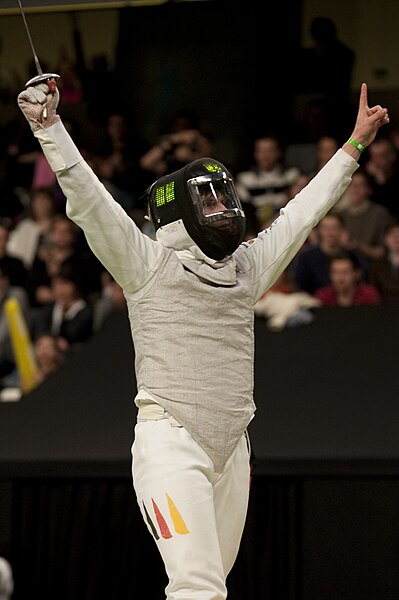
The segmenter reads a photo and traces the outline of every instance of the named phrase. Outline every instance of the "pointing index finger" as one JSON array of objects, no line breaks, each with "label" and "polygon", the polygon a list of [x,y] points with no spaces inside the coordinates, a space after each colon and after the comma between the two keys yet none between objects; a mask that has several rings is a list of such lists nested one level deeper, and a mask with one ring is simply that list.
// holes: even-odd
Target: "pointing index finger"
[{"label": "pointing index finger", "polygon": [[359,107],[362,109],[367,109],[368,105],[367,92],[367,85],[366,83],[362,83],[360,92]]}]

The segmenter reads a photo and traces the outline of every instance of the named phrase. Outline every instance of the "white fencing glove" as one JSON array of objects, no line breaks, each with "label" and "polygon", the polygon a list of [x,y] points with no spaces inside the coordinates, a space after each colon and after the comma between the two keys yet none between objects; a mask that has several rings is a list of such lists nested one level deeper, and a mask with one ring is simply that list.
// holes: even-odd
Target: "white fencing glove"
[{"label": "white fencing glove", "polygon": [[18,96],[18,105],[29,123],[32,130],[34,132],[41,128],[49,127],[61,119],[56,112],[59,100],[59,92],[56,85],[51,93],[49,86],[44,82],[33,87],[29,87],[23,91]]}]

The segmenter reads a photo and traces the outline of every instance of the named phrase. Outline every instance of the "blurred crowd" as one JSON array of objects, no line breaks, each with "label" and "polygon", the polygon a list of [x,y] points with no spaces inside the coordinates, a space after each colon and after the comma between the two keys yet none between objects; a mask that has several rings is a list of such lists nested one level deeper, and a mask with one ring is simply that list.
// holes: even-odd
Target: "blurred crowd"
[{"label": "blurred crowd", "polygon": [[[121,289],[92,253],[81,232],[65,215],[66,199],[25,119],[16,107],[16,98],[23,85],[16,73],[2,63],[0,46],[0,140],[0,383],[7,386],[18,377],[4,306],[7,299],[16,297],[26,320],[38,367],[38,384],[58,369],[69,355],[77,350],[100,329],[111,311],[126,311],[126,303]],[[256,314],[266,317],[272,330],[311,322],[314,308],[321,306],[349,306],[399,303],[399,131],[392,127],[361,155],[361,165],[347,191],[335,208],[323,218],[285,272],[256,307]],[[62,51],[53,65],[42,64],[43,69],[60,74],[58,84],[61,95],[59,112],[83,155],[102,182],[146,235],[155,235],[146,217],[143,192],[159,176],[172,172],[190,161],[203,156],[215,156],[217,140],[193,110],[181,106],[170,118],[165,131],[159,123],[159,137],[143,141],[134,129],[132,115],[121,103],[108,96],[114,74],[104,56],[95,57],[89,67],[83,55],[79,30],[72,14],[75,55],[72,59]],[[286,131],[261,131],[242,152],[232,152],[233,156],[248,156],[247,164],[229,164],[247,219],[247,241],[272,224],[281,210],[318,172],[345,140],[329,116],[328,105],[319,93],[308,98],[291,139]],[[28,66],[26,79],[35,74],[33,64]],[[94,135],[80,136],[83,129]]]}]

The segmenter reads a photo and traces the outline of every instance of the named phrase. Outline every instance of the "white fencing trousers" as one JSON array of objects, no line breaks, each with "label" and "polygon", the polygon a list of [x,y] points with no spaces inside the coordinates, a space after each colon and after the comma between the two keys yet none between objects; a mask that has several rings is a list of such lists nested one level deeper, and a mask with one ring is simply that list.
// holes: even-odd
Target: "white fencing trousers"
[{"label": "white fencing trousers", "polygon": [[132,465],[133,483],[139,506],[145,522],[156,543],[164,563],[169,582],[166,588],[167,600],[225,600],[227,596],[226,578],[236,559],[246,519],[250,482],[249,450],[246,435],[243,435],[235,451],[221,474],[215,472],[210,458],[182,427],[171,417],[153,417],[148,420],[140,420],[140,411],[135,430],[135,437],[132,447]]}]

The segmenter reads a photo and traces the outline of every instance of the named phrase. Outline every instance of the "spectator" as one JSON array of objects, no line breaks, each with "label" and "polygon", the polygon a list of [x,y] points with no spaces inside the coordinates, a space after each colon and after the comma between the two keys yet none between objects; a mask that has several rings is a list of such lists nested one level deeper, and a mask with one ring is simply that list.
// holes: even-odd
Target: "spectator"
[{"label": "spectator", "polygon": [[173,172],[188,163],[199,158],[208,156],[213,153],[214,141],[211,134],[196,128],[191,128],[175,131],[163,136],[146,152],[141,157],[139,163],[142,169],[150,173],[154,177],[158,177]]},{"label": "spectator", "polygon": [[378,305],[381,301],[380,295],[376,287],[370,284],[361,282],[362,271],[360,263],[354,254],[347,250],[329,258],[329,273],[331,284],[316,290],[314,295],[324,306],[336,306],[345,307],[365,305]]},{"label": "spectator", "polygon": [[93,319],[92,308],[86,301],[83,294],[81,276],[69,265],[63,265],[58,272],[51,277],[51,294],[53,301],[43,306],[31,310],[28,318],[29,330],[34,344],[43,333],[50,333],[57,337],[57,346],[61,352],[66,353],[76,349],[90,338],[93,332]]},{"label": "spectator", "polygon": [[372,263],[370,275],[370,283],[374,285],[378,290],[384,304],[393,304],[397,305],[399,302],[399,223],[395,222],[387,228],[384,239],[384,245],[385,251],[383,256]]},{"label": "spectator", "polygon": [[[302,251],[292,265],[293,272],[296,284],[299,290],[305,291],[310,294],[314,294],[318,288],[325,286],[330,284],[329,262],[329,258],[339,253],[344,249],[344,241],[347,236],[345,227],[341,214],[330,211],[321,220],[316,228],[317,242],[315,245],[310,245]],[[363,277],[365,277],[367,272],[367,265],[362,262],[362,267]]]},{"label": "spectator", "polygon": [[43,333],[37,337],[34,346],[34,353],[37,364],[37,385],[40,384],[52,374],[56,372],[65,361],[65,354],[59,349],[57,336],[50,333]]},{"label": "spectator", "polygon": [[374,148],[374,144],[367,149],[368,154],[368,158],[364,164],[364,168],[371,178],[373,189],[371,199],[387,208],[395,218],[399,218],[399,212],[397,198],[399,187],[399,164],[396,150],[391,141],[385,138],[378,139]]},{"label": "spectator", "polygon": [[348,234],[348,238],[345,245],[349,249],[355,250],[364,257],[367,262],[382,257],[384,253],[384,235],[387,228],[394,220],[392,214],[383,206],[374,202],[370,199],[372,194],[372,186],[368,174],[360,168],[354,175],[351,182],[344,195],[346,199],[346,208],[341,211],[341,215],[345,224]]},{"label": "spectator", "polygon": [[255,207],[258,231],[265,229],[277,215],[281,207],[285,205],[288,199],[287,193],[290,185],[295,181],[299,174],[299,170],[293,167],[288,169],[283,166],[283,148],[278,138],[272,135],[258,136],[254,141],[253,150],[254,165],[248,170],[238,172],[235,178],[236,188],[245,212],[247,205]]},{"label": "spectator", "polygon": [[61,266],[68,264],[74,269],[76,273],[80,273],[83,289],[87,297],[98,294],[101,288],[100,281],[100,263],[94,256],[82,236],[81,232],[71,220],[64,215],[58,214],[54,217],[47,237],[41,241],[37,254],[28,273],[28,289],[30,301],[32,307],[50,303],[54,300],[52,293],[51,278],[60,271]]},{"label": "spectator", "polygon": [[20,220],[10,234],[7,246],[7,251],[23,261],[26,269],[30,269],[37,253],[40,242],[46,238],[48,234],[56,212],[56,203],[54,195],[51,189],[47,188],[41,188],[34,190],[32,189],[30,195],[30,205],[28,209],[28,213]]}]

